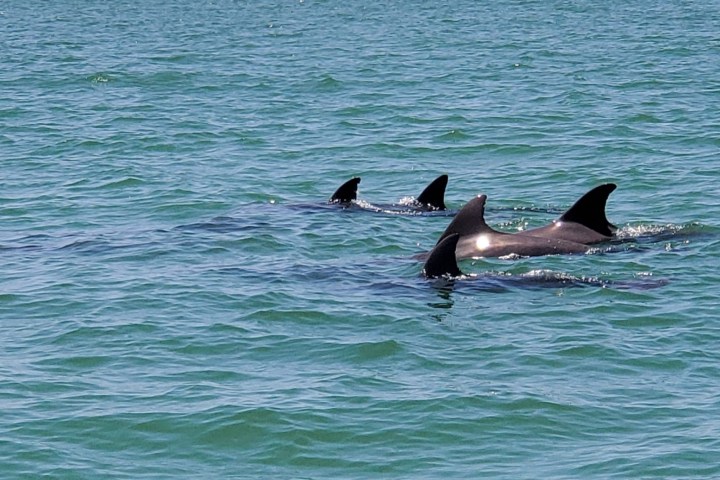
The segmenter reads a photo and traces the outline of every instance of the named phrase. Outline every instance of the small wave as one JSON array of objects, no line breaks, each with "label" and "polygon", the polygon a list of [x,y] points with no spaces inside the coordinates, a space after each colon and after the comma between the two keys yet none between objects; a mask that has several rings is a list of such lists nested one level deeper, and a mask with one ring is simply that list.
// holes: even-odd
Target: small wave
[{"label": "small wave", "polygon": [[456,141],[463,140],[471,138],[471,136],[465,133],[459,129],[454,129],[444,134],[437,137],[436,136],[436,140],[441,141]]},{"label": "small wave", "polygon": [[640,113],[632,116],[627,119],[629,123],[661,123],[661,120],[655,116],[648,114],[644,113]]},{"label": "small wave", "polygon": [[73,241],[58,248],[58,250],[69,250],[73,251],[94,252],[98,252],[108,250],[109,246],[108,242],[96,239],[79,239]]},{"label": "small wave", "polygon": [[317,82],[316,86],[322,90],[334,90],[338,89],[342,86],[342,82],[329,75],[325,75],[321,80]]},{"label": "small wave", "polygon": [[204,201],[198,198],[197,200],[183,201],[178,200],[156,206],[151,210],[155,213],[176,215],[180,217],[184,217],[188,215],[192,212],[213,212],[221,209],[227,206],[224,202],[210,200]]},{"label": "small wave", "polygon": [[175,85],[184,84],[187,80],[187,75],[183,73],[171,70],[163,71],[155,72],[138,77],[136,80],[145,85]]},{"label": "small wave", "polygon": [[391,357],[402,351],[402,346],[394,340],[385,340],[387,341],[371,342],[365,342],[352,345],[350,350],[353,357],[358,361],[371,361]]},{"label": "small wave", "polygon": [[0,244],[0,252],[17,251],[33,251],[41,249],[41,246],[36,244],[24,245],[7,245]]},{"label": "small wave", "polygon": [[591,275],[578,275],[546,269],[537,269],[522,273],[490,271],[479,274],[467,274],[457,278],[449,279],[441,279],[443,282],[436,282],[432,285],[437,289],[449,291],[457,287],[494,292],[504,292],[514,288],[529,289],[596,287],[603,289],[608,288],[620,290],[649,290],[659,288],[667,285],[671,282],[666,278],[657,278],[650,272],[638,272],[630,279],[612,279]]},{"label": "small wave", "polygon": [[243,219],[226,216],[219,216],[207,221],[181,225],[174,228],[175,230],[187,232],[198,231],[203,231],[221,233],[251,231],[255,231],[261,228],[269,228],[273,224],[269,222],[256,222],[249,224]]},{"label": "small wave", "polygon": [[93,84],[105,84],[114,81],[114,77],[106,73],[100,72],[89,76],[87,79],[89,81]]},{"label": "small wave", "polygon": [[[610,286],[613,282],[594,276],[577,276],[564,272],[560,272],[544,269],[538,269],[523,273],[516,273],[491,271],[480,274],[468,274],[453,280],[460,281],[459,285],[465,285],[472,289],[480,288],[484,290],[495,291],[506,291],[513,287],[520,288],[549,288],[595,286],[603,288]],[[450,286],[455,283],[451,281]]]},{"label": "small wave", "polygon": [[122,179],[117,180],[113,180],[104,184],[100,185],[100,188],[107,189],[111,189],[129,187],[141,185],[145,183],[142,179],[135,177],[127,177]]}]

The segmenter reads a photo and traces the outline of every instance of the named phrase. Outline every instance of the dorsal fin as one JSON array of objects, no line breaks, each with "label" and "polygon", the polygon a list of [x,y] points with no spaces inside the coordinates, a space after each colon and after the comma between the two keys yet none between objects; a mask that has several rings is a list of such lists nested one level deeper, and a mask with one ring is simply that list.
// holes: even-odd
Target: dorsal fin
[{"label": "dorsal fin", "polygon": [[594,188],[581,197],[578,201],[559,218],[559,221],[574,222],[585,226],[603,235],[611,236],[617,228],[607,220],[605,210],[607,201],[609,196],[617,187],[615,183],[607,183]]},{"label": "dorsal fin", "polygon": [[446,206],[444,202],[444,197],[446,188],[448,181],[448,175],[443,174],[430,183],[417,198],[417,202],[434,210],[445,210]]},{"label": "dorsal fin", "polygon": [[349,203],[352,201],[357,199],[357,193],[358,185],[361,181],[360,177],[354,177],[343,184],[338,188],[332,196],[329,201],[331,203]]},{"label": "dorsal fin", "polygon": [[463,236],[495,232],[486,223],[484,219],[484,209],[487,195],[480,195],[470,200],[455,216],[439,239],[438,243],[450,235],[456,233]]},{"label": "dorsal fin", "polygon": [[458,277],[464,275],[457,265],[456,254],[456,248],[460,235],[455,232],[445,238],[436,245],[430,253],[428,258],[423,268],[423,275],[427,278],[437,278],[445,276],[454,277]]}]

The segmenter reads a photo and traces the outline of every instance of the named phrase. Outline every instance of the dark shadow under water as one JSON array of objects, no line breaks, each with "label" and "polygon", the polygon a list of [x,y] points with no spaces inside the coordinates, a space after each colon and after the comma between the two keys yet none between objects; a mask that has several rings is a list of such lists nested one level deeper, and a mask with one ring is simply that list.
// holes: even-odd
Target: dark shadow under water
[{"label": "dark shadow under water", "polygon": [[[231,267],[215,273],[255,277],[278,283],[287,282],[316,284],[318,289],[327,288],[366,289],[372,294],[387,296],[393,295],[426,298],[428,291],[435,292],[439,298],[428,305],[440,309],[452,308],[452,295],[484,293],[500,294],[522,289],[605,288],[642,291],[664,287],[670,280],[647,275],[623,280],[611,280],[592,275],[579,277],[567,273],[538,270],[522,274],[514,274],[499,272],[474,272],[455,279],[424,280],[407,274],[409,269],[398,265],[410,263],[414,265],[410,270],[417,272],[416,263],[408,260],[380,255],[370,259],[362,257],[348,263],[345,258],[330,262],[308,258],[294,264],[280,263],[268,263],[266,258],[255,258],[255,264],[248,264],[248,255],[238,262],[238,268]],[[328,204],[292,205],[288,206],[263,203],[246,206],[253,211],[253,215],[222,215],[203,221],[182,225],[166,230],[161,229],[138,232],[105,232],[94,235],[86,231],[68,232],[58,235],[33,235],[4,239],[0,244],[0,255],[38,256],[50,252],[65,255],[103,256],[130,250],[137,254],[162,252],[167,250],[182,251],[221,242],[222,235],[266,230],[274,225],[273,218],[263,213],[263,209],[289,208],[306,214],[323,213],[379,213],[357,203],[346,206]],[[688,248],[697,241],[716,241],[720,232],[717,228],[695,223],[672,225],[640,224],[621,226],[613,240],[597,246],[590,254],[610,254],[662,248],[666,250],[668,246]],[[428,212],[411,212],[400,206],[374,206],[383,214],[416,216],[420,222],[423,216],[452,216],[454,211]],[[208,273],[214,268],[209,265]]]}]

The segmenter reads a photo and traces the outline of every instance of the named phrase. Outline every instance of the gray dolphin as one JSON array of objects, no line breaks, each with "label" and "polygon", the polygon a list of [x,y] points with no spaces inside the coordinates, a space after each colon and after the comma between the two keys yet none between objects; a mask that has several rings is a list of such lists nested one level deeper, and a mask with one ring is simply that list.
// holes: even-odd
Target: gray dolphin
[{"label": "gray dolphin", "polygon": [[617,228],[607,220],[605,209],[609,195],[616,189],[616,184],[608,183],[596,187],[585,194],[578,200],[561,216],[548,225],[520,232],[524,235],[546,238],[566,240],[588,245],[610,240]]},{"label": "gray dolphin", "polygon": [[455,233],[459,234],[456,249],[456,258],[499,257],[513,254],[521,256],[537,256],[555,254],[584,253],[590,250],[588,246],[577,242],[555,238],[545,238],[522,233],[506,233],[495,230],[486,224],[484,217],[485,204],[487,199],[487,195],[479,195],[468,202],[453,219],[439,239],[438,244],[447,237]]}]

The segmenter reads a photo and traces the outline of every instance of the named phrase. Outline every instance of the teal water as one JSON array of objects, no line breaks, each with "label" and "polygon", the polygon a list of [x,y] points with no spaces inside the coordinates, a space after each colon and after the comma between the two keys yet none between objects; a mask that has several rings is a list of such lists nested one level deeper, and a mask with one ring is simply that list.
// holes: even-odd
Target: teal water
[{"label": "teal water", "polygon": [[[720,478],[719,226],[720,82],[720,11],[717,2],[472,2],[196,1],[156,2],[79,0],[71,2],[3,2],[0,6],[0,467],[1,478]],[[596,184],[617,182],[608,204],[609,219],[620,227],[620,240],[589,255],[462,261],[461,268],[478,276],[445,287],[423,280],[414,254],[430,249],[451,218],[446,215],[405,215],[324,206],[333,189],[352,176],[362,176],[360,197],[376,204],[400,203],[441,173],[450,174],[446,203],[455,211],[477,193],[488,194],[488,222],[509,231],[544,225]]]}]

